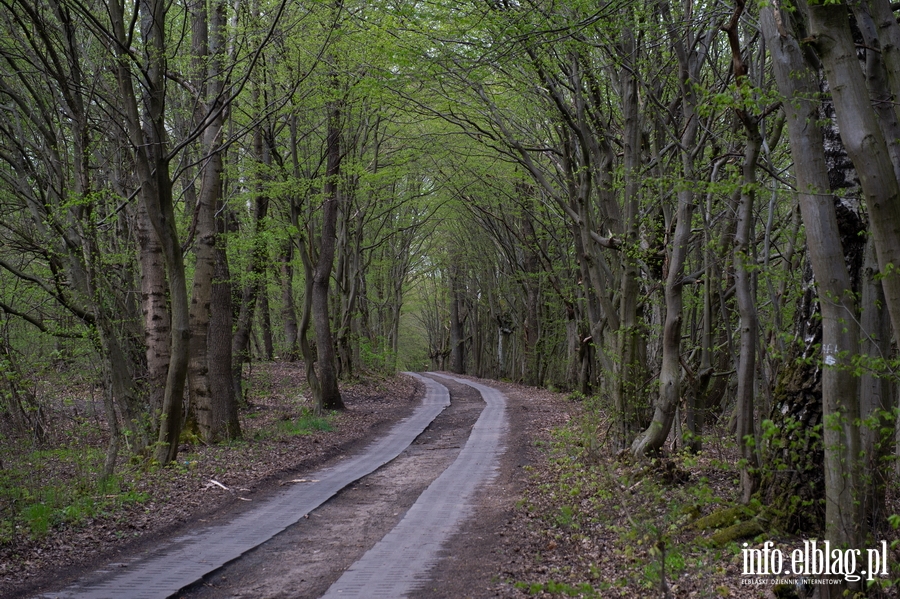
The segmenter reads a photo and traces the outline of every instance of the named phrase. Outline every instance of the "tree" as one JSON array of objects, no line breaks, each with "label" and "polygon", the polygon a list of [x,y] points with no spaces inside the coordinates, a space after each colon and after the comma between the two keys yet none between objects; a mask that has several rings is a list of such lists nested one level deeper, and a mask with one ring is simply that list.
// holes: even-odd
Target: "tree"
[{"label": "tree", "polygon": [[[76,15],[67,4],[36,5],[13,3],[3,8],[10,22],[22,25],[9,31],[9,43],[3,45],[2,56],[9,71],[5,81],[19,81],[17,88],[2,83],[0,93],[10,102],[13,118],[1,131],[7,143],[2,154],[5,187],[23,200],[14,218],[7,220],[6,231],[24,253],[1,262],[6,272],[41,291],[91,329],[86,335],[94,340],[104,361],[106,385],[106,411],[111,431],[104,472],[111,475],[119,448],[118,407],[138,450],[147,445],[147,433],[141,413],[139,391],[134,381],[141,367],[133,349],[137,344],[133,318],[136,305],[127,301],[121,290],[131,285],[133,272],[124,264],[114,265],[109,259],[117,252],[128,252],[123,237],[103,237],[93,221],[115,220],[118,210],[110,209],[111,197],[102,191],[109,181],[93,175],[90,148],[95,142],[96,107],[90,100],[83,85],[85,68],[84,39],[77,34]],[[43,267],[33,271],[21,258],[31,253]],[[38,328],[48,330],[39,319],[28,318]],[[59,93],[40,93],[48,85]]]},{"label": "tree", "polygon": [[[195,226],[195,261],[190,312],[191,334],[189,346],[189,386],[191,407],[194,411],[201,436],[208,443],[240,435],[234,407],[235,394],[224,390],[233,386],[231,369],[217,369],[215,378],[209,372],[224,361],[231,362],[231,302],[216,305],[220,313],[216,328],[211,327],[213,286],[215,273],[226,276],[223,248],[224,238],[217,230],[217,213],[222,214],[223,131],[227,109],[225,105],[225,45],[226,8],[223,2],[212,3],[211,17],[201,1],[192,7],[192,41],[194,86],[203,95],[195,100],[195,126],[202,128],[203,155],[200,172],[201,183],[196,205]],[[213,394],[213,385],[218,392]]]},{"label": "tree", "polygon": [[829,540],[843,545],[858,546],[864,535],[864,526],[861,520],[858,499],[854,494],[859,488],[859,433],[855,422],[859,415],[858,386],[848,360],[858,351],[858,334],[855,298],[844,259],[844,253],[825,165],[821,129],[808,126],[810,119],[818,120],[817,106],[812,100],[818,88],[794,34],[786,25],[787,19],[770,7],[763,10],[762,23],[772,54],[775,73],[779,88],[787,100],[784,104],[802,215],[806,230],[808,251],[819,292],[822,321],[822,355],[825,366],[822,377],[825,467],[826,530]]},{"label": "tree", "polygon": [[682,127],[679,142],[682,184],[677,192],[678,200],[665,284],[665,322],[663,326],[663,354],[659,380],[660,390],[652,421],[646,430],[635,439],[631,446],[631,454],[642,457],[661,448],[669,434],[680,398],[681,370],[680,358],[683,304],[684,270],[690,245],[693,212],[695,199],[691,183],[696,180],[695,166],[700,120],[698,109],[697,87],[699,83],[699,72],[717,30],[711,26],[697,34],[689,29],[685,32],[679,31],[664,5],[663,19],[668,23],[668,36],[678,61],[678,84],[682,113]]}]

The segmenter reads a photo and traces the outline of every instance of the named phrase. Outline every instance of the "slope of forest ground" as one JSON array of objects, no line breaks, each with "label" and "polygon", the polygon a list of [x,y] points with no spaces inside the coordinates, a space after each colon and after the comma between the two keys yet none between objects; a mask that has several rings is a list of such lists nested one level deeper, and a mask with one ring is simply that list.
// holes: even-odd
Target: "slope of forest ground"
[{"label": "slope of forest ground", "polygon": [[[598,402],[508,383],[489,382],[509,395],[511,409],[524,411],[538,406],[530,416],[510,420],[527,447],[524,483],[504,509],[502,521],[483,543],[466,545],[469,559],[487,569],[491,583],[471,572],[471,584],[455,579],[453,589],[467,589],[467,597],[583,596],[590,597],[788,597],[787,590],[765,585],[743,585],[741,553],[737,541],[715,549],[704,540],[710,534],[692,527],[698,518],[733,504],[737,497],[735,449],[727,434],[711,434],[699,456],[672,455],[639,464],[615,458],[603,438],[608,425]],[[55,415],[53,448],[33,448],[4,437],[0,485],[3,534],[0,547],[0,597],[18,597],[78,575],[103,559],[110,560],[165,537],[182,527],[250,505],[256,494],[283,483],[293,473],[364,446],[366,441],[409,412],[418,402],[418,386],[406,377],[372,378],[343,389],[349,410],[320,419],[307,415],[303,370],[300,364],[273,363],[256,366],[250,378],[249,404],[241,411],[245,441],[210,447],[184,445],[177,463],[161,470],[123,463],[114,481],[101,490],[93,482],[103,456],[103,424],[86,403],[72,400]],[[772,539],[782,548],[801,547],[804,539],[772,532],[751,540],[753,545]],[[893,491],[889,512],[900,511]],[[893,548],[889,562],[896,566],[900,557]]]},{"label": "slope of forest ground", "polygon": [[[501,534],[512,542],[504,549],[505,563],[497,579],[507,582],[502,596],[522,598],[532,596],[619,598],[646,597],[707,598],[730,597],[776,599],[812,596],[812,587],[776,584],[776,579],[796,581],[798,577],[743,576],[742,547],[761,548],[770,540],[786,555],[817,535],[796,536],[775,530],[716,546],[710,541],[717,529],[697,525],[702,517],[717,515],[738,504],[739,490],[736,449],[732,434],[716,429],[704,438],[704,450],[695,455],[669,451],[654,459],[637,462],[616,456],[604,443],[609,424],[602,407],[591,399],[560,403],[567,416],[566,424],[536,428],[533,442],[544,451],[532,467],[530,481],[512,519]],[[869,597],[898,597],[900,555],[896,531],[888,532],[890,574],[880,582],[882,589],[870,588]],[[900,508],[895,488],[888,493],[888,512],[896,514]]]}]

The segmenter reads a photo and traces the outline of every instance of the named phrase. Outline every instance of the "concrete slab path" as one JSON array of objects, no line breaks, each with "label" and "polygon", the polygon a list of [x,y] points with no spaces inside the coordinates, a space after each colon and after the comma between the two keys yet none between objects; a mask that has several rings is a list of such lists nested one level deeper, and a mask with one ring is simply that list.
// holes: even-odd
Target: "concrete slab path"
[{"label": "concrete slab path", "polygon": [[423,492],[398,525],[343,574],[324,595],[323,599],[354,598],[377,599],[399,599],[427,580],[428,572],[437,561],[441,547],[459,527],[462,521],[473,509],[471,502],[477,488],[491,480],[496,474],[507,428],[506,399],[501,391],[460,378],[447,376],[447,378],[476,388],[487,404],[473,428],[470,437],[454,462]]}]

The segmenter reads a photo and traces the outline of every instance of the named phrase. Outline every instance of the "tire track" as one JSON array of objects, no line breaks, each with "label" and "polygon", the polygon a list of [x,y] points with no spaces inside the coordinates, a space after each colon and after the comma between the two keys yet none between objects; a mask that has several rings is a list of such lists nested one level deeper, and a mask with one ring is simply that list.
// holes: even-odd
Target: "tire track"
[{"label": "tire track", "polygon": [[490,481],[496,474],[507,428],[506,397],[498,390],[457,377],[431,374],[436,378],[446,378],[472,387],[480,392],[486,404],[465,445],[454,462],[426,489],[397,526],[345,572],[322,598],[329,599],[353,597],[377,599],[394,599],[404,596],[428,580],[428,572],[437,563],[441,547],[458,528],[463,520],[472,511],[471,500],[479,486]]}]

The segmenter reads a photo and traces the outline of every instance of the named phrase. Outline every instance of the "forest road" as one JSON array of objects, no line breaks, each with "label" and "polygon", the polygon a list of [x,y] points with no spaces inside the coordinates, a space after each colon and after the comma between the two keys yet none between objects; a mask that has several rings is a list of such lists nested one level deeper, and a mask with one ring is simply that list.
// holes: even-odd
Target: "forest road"
[{"label": "forest road", "polygon": [[[495,523],[501,519],[491,505],[492,485],[487,485],[497,472],[507,427],[504,395],[497,390],[462,379],[433,375],[450,391],[451,403],[418,438],[392,462],[346,488],[303,521],[177,596],[184,599],[361,597],[367,598],[434,597],[437,585],[449,597],[477,596],[488,591],[490,575],[477,576],[453,574],[455,544],[481,543],[480,532],[466,532],[463,522],[476,523],[475,512]],[[503,491],[501,504],[508,509],[514,504],[513,495]],[[450,582],[437,582],[443,576],[449,576]]]},{"label": "forest road", "polygon": [[411,507],[398,525],[347,570],[329,589],[322,599],[338,599],[342,597],[385,599],[408,596],[409,592],[427,582],[427,573],[437,564],[439,551],[450,536],[456,532],[461,521],[471,514],[474,508],[471,502],[476,489],[492,480],[499,465],[499,458],[507,427],[505,396],[498,390],[459,378],[446,377],[479,390],[486,405],[470,432],[469,437],[453,462],[432,482]]},{"label": "forest road", "polygon": [[67,588],[38,595],[38,599],[162,599],[179,595],[180,591],[201,580],[205,576],[269,540],[299,521],[308,519],[310,513],[344,488],[394,459],[417,438],[449,403],[449,394],[446,388],[430,379],[414,375],[426,385],[426,392],[421,405],[407,418],[397,423],[388,434],[375,440],[358,455],[341,461],[329,468],[313,472],[308,479],[300,479],[263,503],[245,511],[227,523],[192,530],[131,557],[123,563],[112,564],[85,577]]}]

